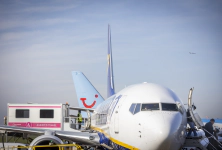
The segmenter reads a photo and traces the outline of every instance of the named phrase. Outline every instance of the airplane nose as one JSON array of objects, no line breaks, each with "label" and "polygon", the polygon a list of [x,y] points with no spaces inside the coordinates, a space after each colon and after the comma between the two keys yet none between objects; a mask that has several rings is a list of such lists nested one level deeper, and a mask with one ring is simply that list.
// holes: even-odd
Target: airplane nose
[{"label": "airplane nose", "polygon": [[181,146],[183,143],[184,138],[185,130],[182,123],[182,115],[178,112],[168,112],[170,113],[166,113],[162,114],[164,122],[164,123],[160,129],[158,136],[159,147],[157,148],[160,150],[178,150]]},{"label": "airplane nose", "polygon": [[[178,150],[181,146],[183,143],[185,139],[185,129],[182,123],[183,122],[182,115],[178,112],[162,112],[160,113],[155,113],[155,115],[150,115],[148,121],[149,119],[149,125],[143,126],[144,123],[145,125],[146,120],[142,120],[144,121],[140,126],[142,127],[141,134],[141,138],[144,141],[140,144],[143,145],[141,149],[147,150],[147,147],[149,147],[149,150]],[[146,116],[142,117],[145,118],[145,117]]]}]

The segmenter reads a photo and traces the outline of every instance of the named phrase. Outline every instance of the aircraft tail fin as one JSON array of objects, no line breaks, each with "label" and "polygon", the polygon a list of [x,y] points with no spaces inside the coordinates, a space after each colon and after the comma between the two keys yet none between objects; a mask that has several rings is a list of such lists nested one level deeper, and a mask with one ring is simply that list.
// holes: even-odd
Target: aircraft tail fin
[{"label": "aircraft tail fin", "polygon": [[109,97],[115,94],[114,80],[113,73],[113,69],[112,56],[112,52],[111,37],[111,32],[110,25],[108,25],[108,53],[107,57],[108,61],[107,74],[108,74],[107,81],[107,97]]},{"label": "aircraft tail fin", "polygon": [[72,75],[76,92],[79,105],[79,107],[84,108],[96,108],[97,105],[104,101],[103,97],[101,95],[95,88],[82,72],[78,71],[72,71]]}]

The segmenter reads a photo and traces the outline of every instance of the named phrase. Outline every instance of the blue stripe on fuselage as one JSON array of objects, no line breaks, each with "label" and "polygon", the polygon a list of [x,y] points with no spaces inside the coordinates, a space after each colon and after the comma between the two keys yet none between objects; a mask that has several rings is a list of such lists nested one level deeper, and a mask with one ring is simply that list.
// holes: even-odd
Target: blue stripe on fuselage
[{"label": "blue stripe on fuselage", "polygon": [[109,146],[114,148],[116,150],[129,150],[129,149],[119,145],[113,142],[102,133],[98,132],[99,138],[100,136],[100,141],[99,141],[101,145],[103,143]]}]

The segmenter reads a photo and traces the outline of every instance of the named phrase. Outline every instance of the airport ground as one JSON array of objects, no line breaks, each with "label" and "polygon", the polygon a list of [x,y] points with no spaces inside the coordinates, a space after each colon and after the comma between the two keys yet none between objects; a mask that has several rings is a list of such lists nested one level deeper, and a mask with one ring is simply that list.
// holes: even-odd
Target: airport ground
[{"label": "airport ground", "polygon": [[[30,144],[30,143],[32,140],[33,139],[37,138],[35,137],[37,136],[29,136],[29,139],[24,139],[21,137],[17,137],[9,136],[7,137],[8,141],[7,142],[9,142],[13,143],[13,142],[26,144]],[[2,137],[1,135],[0,142],[1,144],[3,141]],[[6,138],[4,135],[4,142],[6,143]]]}]

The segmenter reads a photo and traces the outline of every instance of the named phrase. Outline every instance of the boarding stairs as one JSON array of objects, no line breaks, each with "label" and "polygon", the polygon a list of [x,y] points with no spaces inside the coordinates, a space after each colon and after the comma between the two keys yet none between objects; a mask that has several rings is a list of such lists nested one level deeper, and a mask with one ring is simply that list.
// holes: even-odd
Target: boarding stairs
[{"label": "boarding stairs", "polygon": [[196,137],[186,137],[186,139],[182,149],[180,150],[207,150],[206,146],[202,145],[201,142],[204,138],[202,136],[198,136]]},{"label": "boarding stairs", "polygon": [[[198,130],[197,132],[197,136],[189,136],[189,137],[187,136],[184,144],[181,150],[210,150],[208,149],[213,150],[222,150],[222,143],[219,142],[216,137],[216,134],[211,136],[212,137],[206,137],[204,132],[208,132],[210,134],[208,131],[203,128],[202,130]],[[211,138],[215,139],[213,140],[214,142],[212,143],[208,142],[210,141],[209,138]],[[209,148],[210,147],[212,148]]]}]

